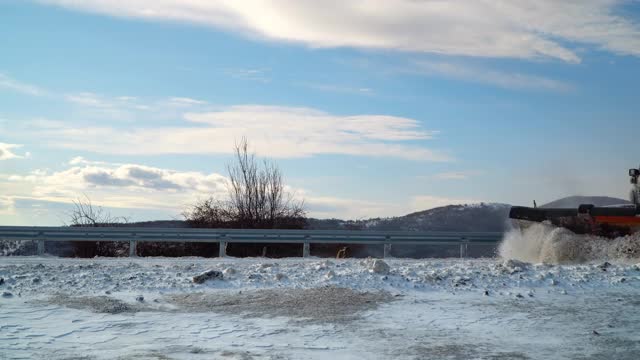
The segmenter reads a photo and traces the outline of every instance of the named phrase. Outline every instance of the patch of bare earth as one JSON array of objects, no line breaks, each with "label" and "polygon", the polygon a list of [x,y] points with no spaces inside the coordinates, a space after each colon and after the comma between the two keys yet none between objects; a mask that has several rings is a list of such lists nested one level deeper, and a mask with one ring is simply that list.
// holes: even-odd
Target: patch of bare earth
[{"label": "patch of bare earth", "polygon": [[106,296],[82,296],[76,297],[63,294],[58,294],[48,298],[48,303],[75,309],[86,310],[92,311],[98,313],[116,314],[123,313],[132,313],[144,310],[141,306],[128,304],[120,300]]},{"label": "patch of bare earth", "polygon": [[341,322],[355,320],[365,311],[376,309],[380,304],[389,302],[393,300],[393,296],[386,291],[360,292],[352,289],[336,287],[321,287],[323,288],[299,289],[284,288],[276,289],[265,289],[237,292],[229,292],[178,294],[167,296],[167,301],[178,307],[190,312],[215,312],[242,315],[250,317],[276,317],[281,316],[320,322]]}]

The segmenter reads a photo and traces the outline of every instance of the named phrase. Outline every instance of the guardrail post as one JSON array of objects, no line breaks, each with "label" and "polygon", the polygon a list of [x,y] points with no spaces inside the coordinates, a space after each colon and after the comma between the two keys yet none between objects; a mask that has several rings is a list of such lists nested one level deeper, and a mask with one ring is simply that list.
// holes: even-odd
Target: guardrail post
[{"label": "guardrail post", "polygon": [[136,233],[133,233],[132,235],[132,239],[130,239],[129,244],[129,257],[137,257],[137,239],[136,241],[137,236]]},{"label": "guardrail post", "polygon": [[468,255],[468,240],[464,238],[463,238],[460,243],[460,258],[463,259],[467,257]]},{"label": "guardrail post", "polygon": [[38,234],[37,247],[37,255],[40,256],[44,255],[45,251],[45,241],[43,232],[39,232]]},{"label": "guardrail post", "polygon": [[[391,257],[390,256],[392,244],[390,243],[385,243],[383,249],[383,258]],[[390,236],[386,236],[386,240],[389,241],[390,241]]]},{"label": "guardrail post", "polygon": [[310,244],[308,240],[310,239],[309,235],[306,235],[305,237],[305,241],[303,244],[303,257],[306,258],[310,256]]},{"label": "guardrail post", "polygon": [[[219,257],[226,257],[226,250],[227,242],[225,241],[219,241]],[[223,238],[227,236],[223,234],[223,235],[220,236]]]}]

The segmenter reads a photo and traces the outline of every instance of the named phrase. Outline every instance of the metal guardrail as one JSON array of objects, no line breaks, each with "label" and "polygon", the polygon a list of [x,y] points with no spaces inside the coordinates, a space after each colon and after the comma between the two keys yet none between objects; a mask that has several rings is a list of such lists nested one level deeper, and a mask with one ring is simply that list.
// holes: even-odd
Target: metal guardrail
[{"label": "metal guardrail", "polygon": [[275,230],[160,228],[108,227],[0,227],[0,240],[37,241],[37,250],[39,255],[44,254],[46,241],[79,241],[130,242],[130,256],[136,256],[137,242],[193,242],[220,243],[219,257],[225,257],[227,243],[294,243],[303,245],[303,257],[310,256],[310,244],[375,244],[384,245],[384,257],[389,256],[392,245],[460,245],[460,258],[467,257],[468,244],[478,244],[495,245],[502,239],[502,232],[430,232],[368,231],[349,230],[343,231],[321,230]]}]

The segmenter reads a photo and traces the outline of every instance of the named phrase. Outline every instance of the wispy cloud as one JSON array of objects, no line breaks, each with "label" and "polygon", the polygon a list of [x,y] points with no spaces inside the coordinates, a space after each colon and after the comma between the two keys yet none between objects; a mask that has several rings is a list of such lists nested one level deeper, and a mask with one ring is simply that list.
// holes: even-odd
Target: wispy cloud
[{"label": "wispy cloud", "polygon": [[418,176],[422,179],[449,180],[467,180],[475,176],[481,175],[482,171],[470,170],[468,171],[454,171],[438,173],[433,175]]},{"label": "wispy cloud", "polygon": [[440,173],[433,176],[434,178],[442,180],[465,180],[469,178],[469,174],[468,173],[456,172],[448,172],[444,173]]},{"label": "wispy cloud", "polygon": [[364,95],[374,95],[375,93],[371,88],[365,87],[359,87],[342,85],[330,84],[304,83],[300,84],[307,88],[320,91],[327,92],[343,93],[347,94]]},{"label": "wispy cloud", "polygon": [[309,108],[279,107],[275,106],[244,105],[228,107],[218,111],[186,112],[181,125],[148,127],[113,128],[108,126],[96,127],[73,127],[69,125],[56,128],[29,128],[29,136],[41,139],[51,146],[110,154],[146,155],[157,154],[229,154],[238,138],[247,137],[260,155],[281,158],[296,158],[327,154],[336,154],[381,157],[391,157],[424,161],[451,161],[451,155],[427,148],[421,143],[434,137],[438,132],[424,129],[419,121],[414,119],[387,115],[336,115]]},{"label": "wispy cloud", "polygon": [[134,96],[108,96],[91,92],[79,92],[77,93],[70,93],[63,96],[66,101],[84,107],[100,109],[124,110],[128,109],[143,110],[150,110],[159,106],[168,107],[189,107],[201,105],[207,105],[206,101],[185,97],[175,96],[153,102],[144,100]]},{"label": "wispy cloud", "polygon": [[0,143],[0,160],[6,160],[19,158],[23,158],[25,156],[21,156],[14,153],[13,150],[14,149],[22,147],[22,145],[4,143]]},{"label": "wispy cloud", "polygon": [[[93,114],[101,113],[109,116],[114,119],[132,116],[132,112],[149,111],[155,111],[159,113],[167,112],[169,108],[179,108],[183,111],[188,108],[192,109],[201,108],[210,104],[206,101],[187,97],[175,96],[162,99],[157,99],[152,101],[134,96],[124,95],[105,95],[90,91],[70,92],[57,93],[36,85],[28,84],[19,81],[0,73],[0,91],[4,88],[27,95],[34,96],[42,96],[46,95],[53,99],[69,103],[85,110],[93,111]],[[175,111],[171,114],[175,115]]]},{"label": "wispy cloud", "polygon": [[575,49],[586,45],[616,53],[640,56],[640,27],[623,12],[617,12],[619,5],[624,4],[625,0],[594,0],[572,1],[540,0],[534,2],[501,0],[481,1],[468,0],[434,1],[392,0],[360,0],[356,5],[349,1],[284,0],[276,2],[266,2],[258,0],[234,1],[169,0],[131,0],[127,1],[97,0],[39,0],[43,2],[80,10],[132,18],[189,22],[243,33],[255,38],[300,43],[315,47],[341,47],[374,48],[453,55],[520,58],[553,58],[573,63],[582,61]]},{"label": "wispy cloud", "polygon": [[465,81],[490,85],[508,89],[531,90],[540,90],[562,92],[570,91],[574,88],[568,83],[540,76],[520,73],[499,71],[488,68],[484,68],[457,63],[446,62],[414,61],[414,67],[405,71],[417,73],[428,76],[438,76]]},{"label": "wispy cloud", "polygon": [[[83,92],[79,93],[72,93],[63,96],[67,101],[84,106],[102,108],[112,108],[116,106],[115,102],[110,101],[106,98],[95,93],[89,92]],[[119,97],[114,100],[125,103],[129,101],[127,97]]]},{"label": "wispy cloud", "polygon": [[48,91],[37,86],[19,81],[12,78],[4,74],[0,73],[0,90],[5,89],[11,91],[33,96],[43,96],[48,94]]},{"label": "wispy cloud", "polygon": [[226,74],[234,78],[244,80],[255,81],[263,83],[269,83],[271,80],[270,72],[271,74],[271,69],[267,68],[232,68],[224,70]]},{"label": "wispy cloud", "polygon": [[185,97],[171,97],[170,99],[169,97],[167,104],[171,106],[187,107],[197,105],[206,105],[207,103],[206,101]]},{"label": "wispy cloud", "polygon": [[206,101],[185,97],[176,96],[172,97],[157,99],[147,99],[134,96],[122,95],[113,96],[100,94],[93,92],[71,92],[60,96],[61,99],[73,105],[87,117],[93,119],[103,119],[108,122],[113,120],[130,121],[138,121],[145,119],[153,118],[156,122],[162,119],[171,119],[180,118],[185,111],[201,110],[208,109],[210,104]]}]

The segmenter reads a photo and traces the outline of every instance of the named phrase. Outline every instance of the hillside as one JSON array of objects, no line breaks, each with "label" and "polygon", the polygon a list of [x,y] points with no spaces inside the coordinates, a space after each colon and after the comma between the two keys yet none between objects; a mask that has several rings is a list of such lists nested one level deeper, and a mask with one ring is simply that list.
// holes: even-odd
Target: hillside
[{"label": "hillside", "polygon": [[403,216],[391,218],[377,218],[365,220],[347,221],[336,219],[309,219],[309,229],[326,230],[368,230],[391,231],[503,231],[510,207],[506,204],[486,203],[467,205],[450,205],[413,213]]}]

